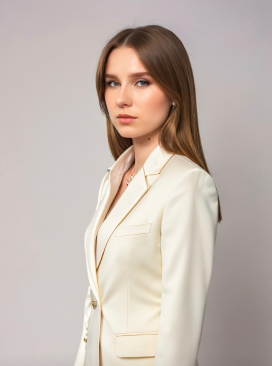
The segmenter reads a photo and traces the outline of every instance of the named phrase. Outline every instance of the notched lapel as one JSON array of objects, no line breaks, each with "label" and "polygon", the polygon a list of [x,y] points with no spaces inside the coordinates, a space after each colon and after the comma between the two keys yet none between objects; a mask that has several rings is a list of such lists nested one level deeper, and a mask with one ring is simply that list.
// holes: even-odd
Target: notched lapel
[{"label": "notched lapel", "polygon": [[85,244],[85,250],[86,256],[88,277],[97,298],[99,298],[99,291],[97,281],[96,271],[96,267],[95,246],[97,233],[112,202],[117,192],[123,175],[123,171],[130,165],[134,158],[134,149],[132,144],[128,149],[124,151],[122,155],[116,160],[112,167],[107,169],[109,173],[107,178],[104,183],[104,190],[102,190],[100,202],[98,204],[96,210],[90,223],[86,231],[84,240]]},{"label": "notched lapel", "polygon": [[106,182],[105,191],[102,192],[101,200],[85,235],[85,247],[87,259],[87,266],[91,275],[91,279],[97,292],[97,297],[99,297],[99,293],[97,281],[96,270],[100,264],[108,242],[114,231],[144,196],[159,177],[162,170],[167,163],[174,154],[166,151],[159,145],[151,152],[144,165],[133,179],[112,210],[109,216],[104,223],[105,226],[103,232],[107,237],[101,239],[102,245],[97,247],[97,251],[95,251],[95,246],[97,234],[100,227],[120,186],[124,173],[130,166],[134,160],[134,148],[132,144],[115,162],[111,168],[108,168],[109,174],[108,178],[108,183]]},{"label": "notched lapel", "polygon": [[[96,259],[96,264],[98,268],[100,263],[108,241],[112,234],[116,228],[125,218],[128,214],[135,206],[141,199],[150,188],[147,184],[146,177],[145,178],[144,168],[142,168],[136,175],[131,182],[127,188],[119,199],[117,203],[113,208],[109,216],[106,220],[103,225],[103,232],[107,236],[104,238],[102,237],[100,241],[100,245],[97,246]],[[112,202],[114,196],[110,201]]]},{"label": "notched lapel", "polygon": [[[169,160],[174,154],[165,151],[159,144],[150,154],[141,170],[138,172],[122,195],[117,203],[113,208],[108,218],[104,223],[103,232],[101,235],[105,234],[105,238],[101,237],[100,243],[97,248],[96,257],[96,267],[98,268],[100,264],[108,242],[114,231],[134,208],[144,196],[154,183],[158,179],[163,168]],[[118,182],[118,189],[121,181]],[[125,170],[122,173],[122,178]],[[113,197],[111,201],[112,203]]]}]

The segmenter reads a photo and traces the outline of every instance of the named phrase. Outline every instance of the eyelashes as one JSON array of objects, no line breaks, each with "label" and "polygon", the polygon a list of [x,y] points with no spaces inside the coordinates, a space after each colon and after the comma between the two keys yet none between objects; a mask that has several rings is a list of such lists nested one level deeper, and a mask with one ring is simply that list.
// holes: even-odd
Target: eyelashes
[{"label": "eyelashes", "polygon": [[[138,81],[137,81],[136,85],[137,84],[141,82],[142,84],[142,82],[146,84],[147,85],[142,85],[139,87],[144,87],[150,85],[150,82],[146,80],[142,79]],[[105,85],[109,87],[115,87],[110,84],[115,83],[117,82],[113,80],[112,80],[105,82]]]},{"label": "eyelashes", "polygon": [[143,80],[140,80],[136,83],[142,82],[146,83],[145,87],[146,86],[150,85],[150,82],[146,80],[142,79]]}]

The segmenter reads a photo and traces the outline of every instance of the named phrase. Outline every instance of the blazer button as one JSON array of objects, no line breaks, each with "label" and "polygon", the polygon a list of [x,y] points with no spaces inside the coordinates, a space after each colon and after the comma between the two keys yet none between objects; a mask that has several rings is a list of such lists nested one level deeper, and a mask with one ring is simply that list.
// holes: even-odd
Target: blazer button
[{"label": "blazer button", "polygon": [[95,300],[93,300],[92,303],[93,308],[95,309],[97,306],[97,301]]},{"label": "blazer button", "polygon": [[85,325],[86,331],[86,336],[84,338],[84,342],[88,343],[87,342],[88,332],[88,321]]}]

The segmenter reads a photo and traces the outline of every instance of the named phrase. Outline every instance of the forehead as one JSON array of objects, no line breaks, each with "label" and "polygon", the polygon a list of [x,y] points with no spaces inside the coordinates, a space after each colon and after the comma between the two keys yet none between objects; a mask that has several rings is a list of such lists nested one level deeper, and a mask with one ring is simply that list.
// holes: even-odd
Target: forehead
[{"label": "forehead", "polygon": [[127,47],[118,48],[113,50],[109,56],[107,61],[105,70],[105,74],[111,74],[121,76],[128,75],[139,72],[146,72],[148,71],[140,59],[136,52],[131,48]]}]

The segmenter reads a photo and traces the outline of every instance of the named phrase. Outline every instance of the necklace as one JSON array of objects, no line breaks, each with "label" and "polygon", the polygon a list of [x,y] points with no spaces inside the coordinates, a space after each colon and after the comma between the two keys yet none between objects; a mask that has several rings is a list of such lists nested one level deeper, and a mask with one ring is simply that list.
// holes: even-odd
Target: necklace
[{"label": "necklace", "polygon": [[[130,178],[129,179],[128,181],[127,179],[127,185],[129,185],[129,184],[132,180],[134,177],[132,174]],[[125,174],[135,165],[135,161],[125,173]]]}]

